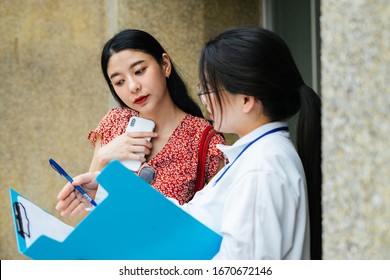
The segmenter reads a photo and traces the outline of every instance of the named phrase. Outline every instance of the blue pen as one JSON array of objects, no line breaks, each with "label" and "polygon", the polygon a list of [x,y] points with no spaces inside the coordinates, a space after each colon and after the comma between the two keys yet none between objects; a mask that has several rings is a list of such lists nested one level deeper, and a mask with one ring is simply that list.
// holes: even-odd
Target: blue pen
[{"label": "blue pen", "polygon": [[[70,183],[73,183],[73,179],[69,176],[61,166],[52,159],[49,159],[49,162],[53,169],[57,171],[60,175],[65,177]],[[76,185],[78,186],[73,186],[87,199],[88,199],[93,206],[97,206],[96,202],[81,188],[83,187]]]}]

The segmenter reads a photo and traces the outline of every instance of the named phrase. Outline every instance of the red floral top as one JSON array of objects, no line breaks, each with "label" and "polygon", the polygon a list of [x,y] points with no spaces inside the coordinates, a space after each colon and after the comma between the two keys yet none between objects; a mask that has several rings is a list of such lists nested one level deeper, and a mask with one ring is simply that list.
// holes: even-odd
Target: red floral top
[{"label": "red floral top", "polygon": [[[166,145],[148,162],[149,166],[153,167],[156,172],[156,176],[152,184],[156,189],[166,196],[178,200],[180,204],[186,203],[193,198],[196,179],[198,160],[198,151],[200,144],[202,133],[206,127],[210,125],[207,120],[187,114],[169,138]],[[128,108],[121,108],[117,107],[110,110],[106,116],[102,119],[97,128],[89,133],[88,138],[94,146],[98,135],[100,135],[102,146],[108,143],[116,137],[124,133],[131,116],[137,116],[138,112]],[[216,145],[220,143],[225,144],[224,137],[220,134],[216,134],[211,139],[208,149],[205,170],[205,177],[208,182],[217,172],[219,160],[223,158],[222,153],[217,149]]]}]

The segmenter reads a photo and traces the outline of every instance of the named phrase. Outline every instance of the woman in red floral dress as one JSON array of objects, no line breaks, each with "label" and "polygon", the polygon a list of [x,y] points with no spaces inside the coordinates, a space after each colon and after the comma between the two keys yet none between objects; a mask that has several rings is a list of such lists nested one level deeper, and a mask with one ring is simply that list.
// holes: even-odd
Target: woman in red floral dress
[{"label": "woman in red floral dress", "polygon": [[[182,204],[188,202],[194,196],[198,162],[198,152],[203,131],[211,125],[203,116],[199,107],[189,94],[185,84],[177,72],[173,63],[158,41],[149,34],[139,30],[124,30],[116,35],[106,43],[103,49],[101,60],[102,71],[112,94],[121,106],[111,109],[101,121],[96,129],[91,132],[88,137],[95,146],[94,156],[91,163],[90,172],[99,171],[109,162],[114,159],[121,160],[137,160],[152,168],[155,176],[151,184],[164,195],[177,199]],[[222,134],[215,134],[211,139],[207,153],[205,169],[205,178],[206,182],[212,178],[222,166],[223,156],[216,146],[225,142]],[[155,121],[156,126],[154,132],[126,132],[126,127],[131,116],[138,116]],[[146,157],[138,156],[139,152],[145,153]],[[151,142],[144,139],[151,137]]]}]

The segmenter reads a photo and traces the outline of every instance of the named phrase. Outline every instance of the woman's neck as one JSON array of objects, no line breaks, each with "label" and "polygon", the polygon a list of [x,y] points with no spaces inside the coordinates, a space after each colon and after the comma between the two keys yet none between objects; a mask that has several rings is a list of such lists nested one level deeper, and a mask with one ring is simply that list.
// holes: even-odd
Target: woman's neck
[{"label": "woman's neck", "polygon": [[273,121],[269,118],[265,116],[264,117],[246,121],[247,125],[243,126],[241,126],[239,131],[237,133],[239,137],[240,138],[248,134],[253,131],[259,127],[271,122]]},{"label": "woman's neck", "polygon": [[158,136],[152,139],[153,147],[150,154],[146,156],[147,161],[149,161],[156,156],[156,155],[167,143],[169,139],[173,133],[180,124],[186,115],[187,114],[176,106],[160,106],[165,110],[160,110],[154,111],[152,115],[150,114],[144,116],[140,114],[141,117],[145,117],[154,120],[156,125],[154,131]]},{"label": "woman's neck", "polygon": [[155,110],[151,113],[147,114],[140,114],[140,117],[144,117],[152,120],[156,123],[154,132],[155,131],[160,137],[165,138],[170,136],[175,129],[181,122],[187,114],[172,103],[170,104],[161,104],[160,109]]}]

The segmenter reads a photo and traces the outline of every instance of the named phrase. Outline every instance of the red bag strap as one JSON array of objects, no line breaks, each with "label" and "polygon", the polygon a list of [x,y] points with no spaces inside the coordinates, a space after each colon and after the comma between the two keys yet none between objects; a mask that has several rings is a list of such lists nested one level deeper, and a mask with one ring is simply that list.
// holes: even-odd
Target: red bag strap
[{"label": "red bag strap", "polygon": [[211,125],[207,126],[205,130],[203,131],[198,152],[198,157],[197,174],[195,188],[194,194],[195,193],[203,188],[205,183],[205,170],[207,154],[209,143],[211,139],[216,133],[216,132]]}]

